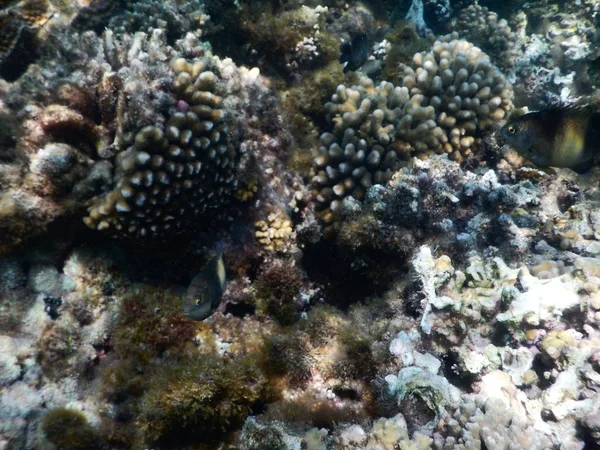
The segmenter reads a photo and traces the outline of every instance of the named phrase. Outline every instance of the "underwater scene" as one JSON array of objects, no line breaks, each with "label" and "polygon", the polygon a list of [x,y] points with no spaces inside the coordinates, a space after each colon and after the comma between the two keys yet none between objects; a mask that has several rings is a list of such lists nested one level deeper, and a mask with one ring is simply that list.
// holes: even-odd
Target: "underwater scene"
[{"label": "underwater scene", "polygon": [[532,450],[600,449],[600,0],[0,0],[0,450]]}]

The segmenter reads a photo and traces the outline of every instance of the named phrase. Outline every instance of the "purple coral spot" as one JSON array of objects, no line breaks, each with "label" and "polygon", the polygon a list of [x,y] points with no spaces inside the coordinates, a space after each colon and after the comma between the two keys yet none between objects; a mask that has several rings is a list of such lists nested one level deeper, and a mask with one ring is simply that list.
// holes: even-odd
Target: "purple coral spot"
[{"label": "purple coral spot", "polygon": [[188,111],[189,108],[189,104],[183,100],[179,100],[177,103],[177,110],[184,113]]}]

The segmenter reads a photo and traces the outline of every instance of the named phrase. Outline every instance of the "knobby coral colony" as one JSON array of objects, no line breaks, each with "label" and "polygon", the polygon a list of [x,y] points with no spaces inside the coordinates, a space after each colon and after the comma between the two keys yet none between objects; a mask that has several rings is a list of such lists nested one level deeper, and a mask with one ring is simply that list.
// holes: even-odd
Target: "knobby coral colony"
[{"label": "knobby coral colony", "polygon": [[362,201],[367,189],[374,184],[385,184],[392,174],[398,160],[414,156],[424,158],[429,155],[447,153],[452,160],[461,161],[476,151],[481,134],[492,129],[494,122],[503,119],[512,106],[513,91],[503,74],[480,49],[467,41],[450,38],[435,42],[430,52],[415,54],[411,64],[400,66],[402,77],[398,85],[384,80],[376,87],[371,79],[363,78],[360,85],[348,87],[340,85],[325,108],[333,129],[320,136],[321,145],[315,152],[312,183],[320,217],[325,224],[327,233],[333,233],[336,227],[335,213],[345,198],[350,196]]},{"label": "knobby coral colony", "polygon": [[94,200],[84,221],[89,227],[107,231],[114,235],[146,237],[159,237],[183,231],[200,217],[210,217],[216,211],[221,211],[236,189],[236,167],[239,157],[237,149],[228,139],[228,128],[225,122],[221,97],[214,92],[218,75],[207,69],[207,60],[187,61],[179,57],[169,63],[175,75],[172,87],[178,99],[176,111],[171,114],[164,127],[146,126],[136,133],[133,146],[116,155],[115,187],[110,193]]}]

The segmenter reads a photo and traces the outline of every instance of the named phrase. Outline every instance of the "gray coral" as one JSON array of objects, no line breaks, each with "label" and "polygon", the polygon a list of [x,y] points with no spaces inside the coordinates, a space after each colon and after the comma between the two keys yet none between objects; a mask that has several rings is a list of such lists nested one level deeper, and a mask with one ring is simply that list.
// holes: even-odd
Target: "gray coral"
[{"label": "gray coral", "polygon": [[151,28],[164,30],[168,36],[180,36],[184,33],[196,29],[203,25],[207,17],[204,13],[204,3],[198,0],[184,1],[180,0],[168,1],[146,0],[148,1],[128,1],[122,14],[112,18],[109,24],[110,28],[120,33],[146,31]]}]

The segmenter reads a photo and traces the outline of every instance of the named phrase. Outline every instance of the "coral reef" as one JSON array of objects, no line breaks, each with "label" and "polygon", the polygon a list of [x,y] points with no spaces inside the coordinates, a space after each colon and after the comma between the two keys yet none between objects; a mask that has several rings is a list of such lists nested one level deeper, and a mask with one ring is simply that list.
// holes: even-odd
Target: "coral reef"
[{"label": "coral reef", "polygon": [[[177,50],[167,45],[165,32],[154,29],[150,35],[140,33],[120,38],[107,31],[101,39],[87,32],[77,44],[73,37],[57,36],[57,45],[66,62],[59,77],[50,77],[40,70],[46,63],[46,59],[34,66],[10,92],[5,105],[7,112],[18,109],[33,95],[41,98],[29,105],[24,114],[22,129],[17,134],[16,157],[2,168],[4,189],[2,204],[3,229],[7,238],[4,244],[13,246],[46,229],[49,224],[59,219],[82,215],[81,207],[89,201],[89,212],[85,220],[87,225],[113,235],[152,238],[176,234],[193,226],[205,228],[226,214],[226,207],[236,188],[242,143],[247,138],[255,139],[250,128],[263,126],[260,121],[250,122],[252,108],[259,108],[271,94],[263,87],[258,71],[238,68],[230,61],[210,56],[192,33],[177,43]],[[33,79],[45,86],[45,90],[32,91]],[[189,56],[194,63],[186,62],[180,55]],[[180,205],[194,204],[191,210]],[[165,61],[172,60],[173,69]]]},{"label": "coral reef", "polygon": [[[594,22],[600,11],[598,1],[562,2],[440,0],[357,2],[248,1],[8,1],[0,15],[0,48],[8,47],[0,72],[0,106],[0,449],[193,448],[347,450],[596,448],[600,443],[600,288],[599,168],[580,175],[567,169],[537,169],[498,140],[494,129],[513,113],[513,92],[519,106],[535,107],[548,99],[589,100],[596,94]],[[206,320],[194,321],[183,315],[181,294],[215,253],[222,248],[226,279],[220,303]],[[345,74],[339,60],[340,45],[361,34],[369,41],[367,63]],[[434,39],[430,32],[444,33],[455,23],[455,33]]]}]

